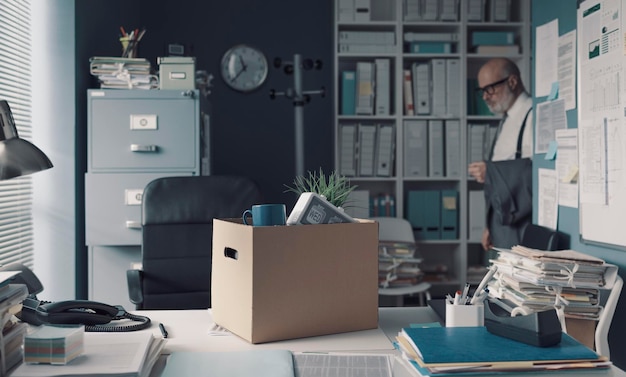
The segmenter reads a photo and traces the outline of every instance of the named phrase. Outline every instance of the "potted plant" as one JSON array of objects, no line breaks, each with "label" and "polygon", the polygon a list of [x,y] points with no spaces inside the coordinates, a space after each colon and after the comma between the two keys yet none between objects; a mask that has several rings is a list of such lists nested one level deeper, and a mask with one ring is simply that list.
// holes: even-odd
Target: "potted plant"
[{"label": "potted plant", "polygon": [[351,185],[349,179],[341,175],[336,171],[332,171],[329,175],[325,175],[321,167],[318,171],[309,171],[307,176],[297,176],[293,182],[293,186],[284,185],[288,188],[285,192],[295,192],[299,197],[302,193],[311,192],[324,196],[326,200],[338,208],[345,208],[346,203],[349,195],[357,186]]}]

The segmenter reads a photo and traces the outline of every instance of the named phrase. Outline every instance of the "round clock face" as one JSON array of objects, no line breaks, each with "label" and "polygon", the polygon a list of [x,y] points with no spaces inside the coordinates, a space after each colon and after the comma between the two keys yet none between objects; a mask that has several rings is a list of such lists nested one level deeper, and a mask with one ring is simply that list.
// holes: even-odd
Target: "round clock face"
[{"label": "round clock face", "polygon": [[221,62],[221,75],[226,84],[237,91],[248,92],[257,89],[263,84],[267,77],[268,71],[268,64],[265,55],[257,49],[246,45],[238,45],[229,49],[224,55]]}]

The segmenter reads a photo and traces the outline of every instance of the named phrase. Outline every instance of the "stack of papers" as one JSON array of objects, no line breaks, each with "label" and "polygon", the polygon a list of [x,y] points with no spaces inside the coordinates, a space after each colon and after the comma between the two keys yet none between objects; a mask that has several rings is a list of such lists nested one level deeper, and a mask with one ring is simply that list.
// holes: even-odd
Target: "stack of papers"
[{"label": "stack of papers", "polygon": [[0,330],[3,334],[0,338],[0,376],[5,376],[11,373],[23,360],[23,353],[22,349],[24,341],[24,336],[27,329],[27,325],[18,321],[14,315],[22,310],[22,301],[28,296],[28,290],[25,284],[11,284],[13,277],[21,271],[4,271],[0,273]]},{"label": "stack of papers", "polygon": [[10,375],[14,377],[41,377],[99,375],[104,376],[145,377],[149,376],[152,369],[163,349],[166,339],[160,337],[156,338],[149,332],[127,332],[109,333],[87,332],[84,336],[84,353],[65,365],[37,364],[22,364]]},{"label": "stack of papers", "polygon": [[159,89],[158,76],[152,74],[151,65],[147,59],[143,58],[100,57],[92,57],[90,60],[90,73],[98,78],[101,84],[101,89]]},{"label": "stack of papers", "polygon": [[545,347],[537,347],[492,334],[484,327],[442,327],[404,328],[397,337],[399,347],[405,360],[423,376],[442,376],[478,374],[482,375],[529,372],[529,374],[554,370],[573,370],[586,371],[609,367],[612,363],[605,357],[600,356],[568,335],[563,332],[561,341],[557,346]]},{"label": "stack of papers", "polygon": [[495,249],[498,253],[498,257],[492,261],[497,270],[493,280],[488,283],[489,295],[509,303],[513,306],[523,306],[534,311],[541,311],[549,309],[556,305],[561,306],[566,317],[570,318],[597,319],[601,311],[600,300],[600,288],[612,288],[617,274],[617,266],[606,263],[601,259],[572,250],[550,251],[542,251],[515,245],[512,249]]},{"label": "stack of papers", "polygon": [[43,325],[25,337],[24,348],[24,362],[32,363],[66,364],[83,353],[84,345],[84,326],[80,325],[56,326]]},{"label": "stack of papers", "polygon": [[379,244],[379,286],[383,288],[404,287],[415,285],[422,281],[423,277],[423,272],[418,265],[424,260],[416,255],[416,243],[381,241]]}]

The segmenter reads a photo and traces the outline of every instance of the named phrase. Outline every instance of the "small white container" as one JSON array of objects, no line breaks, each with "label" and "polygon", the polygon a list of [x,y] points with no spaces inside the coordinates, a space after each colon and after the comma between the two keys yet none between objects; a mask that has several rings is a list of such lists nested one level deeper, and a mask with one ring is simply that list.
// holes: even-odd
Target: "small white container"
[{"label": "small white container", "polygon": [[446,314],[445,323],[446,327],[469,327],[484,326],[484,307],[483,303],[472,305],[454,305],[447,301],[446,302]]},{"label": "small white container", "polygon": [[158,57],[159,71],[159,86],[161,90],[172,89],[183,89],[190,90],[195,89],[195,57]]}]

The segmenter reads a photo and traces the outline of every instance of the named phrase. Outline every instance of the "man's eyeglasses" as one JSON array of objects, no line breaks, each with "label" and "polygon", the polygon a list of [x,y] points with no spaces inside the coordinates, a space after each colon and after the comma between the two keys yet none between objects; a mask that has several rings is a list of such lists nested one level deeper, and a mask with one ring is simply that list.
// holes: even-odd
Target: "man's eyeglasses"
[{"label": "man's eyeglasses", "polygon": [[485,86],[481,88],[476,88],[476,91],[480,93],[481,96],[485,93],[489,95],[493,95],[495,92],[497,86],[502,84],[506,82],[509,78],[511,76],[507,76],[506,78]]}]

